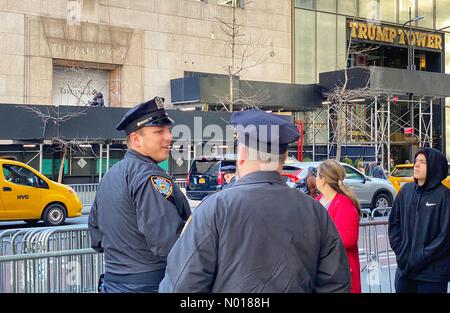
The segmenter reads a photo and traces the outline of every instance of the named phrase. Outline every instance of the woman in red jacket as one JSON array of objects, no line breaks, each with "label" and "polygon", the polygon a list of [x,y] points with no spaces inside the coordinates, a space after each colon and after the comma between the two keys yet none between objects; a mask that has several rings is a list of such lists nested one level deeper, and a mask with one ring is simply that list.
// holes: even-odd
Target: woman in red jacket
[{"label": "woman in red jacket", "polygon": [[323,206],[327,209],[331,218],[335,224],[340,235],[347,254],[351,275],[351,293],[361,293],[360,270],[360,265],[358,251],[359,219],[360,219],[360,205],[355,195],[343,182],[345,175],[345,168],[335,160],[326,160],[318,166],[316,181],[317,188],[322,193],[316,199],[320,201]]}]

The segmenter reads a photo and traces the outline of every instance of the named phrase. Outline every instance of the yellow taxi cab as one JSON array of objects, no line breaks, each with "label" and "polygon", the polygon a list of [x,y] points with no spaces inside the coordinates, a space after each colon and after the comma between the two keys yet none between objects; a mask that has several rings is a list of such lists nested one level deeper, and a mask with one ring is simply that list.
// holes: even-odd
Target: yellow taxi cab
[{"label": "yellow taxi cab", "polygon": [[23,163],[6,158],[0,158],[0,220],[6,221],[19,220],[23,220],[30,224],[33,224],[42,219],[46,225],[53,226],[62,225],[65,221],[66,217],[76,217],[82,215],[82,204],[75,192],[71,187],[52,181],[31,167]]},{"label": "yellow taxi cab", "polygon": [[[400,164],[395,166],[390,175],[389,180],[392,184],[396,190],[398,192],[404,184],[414,181],[413,176],[414,164]],[[448,174],[447,178],[442,181],[442,182],[446,187],[450,189],[450,164],[449,162],[448,169]]]}]

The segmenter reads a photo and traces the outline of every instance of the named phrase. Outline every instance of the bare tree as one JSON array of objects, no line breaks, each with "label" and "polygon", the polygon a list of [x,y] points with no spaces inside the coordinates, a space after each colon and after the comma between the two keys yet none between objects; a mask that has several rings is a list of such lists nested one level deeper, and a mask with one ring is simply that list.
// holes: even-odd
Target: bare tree
[{"label": "bare tree", "polygon": [[[347,131],[347,125],[346,121],[355,120],[361,120],[361,117],[356,115],[351,109],[353,102],[354,102],[360,99],[372,99],[385,93],[383,90],[376,90],[370,87],[370,81],[373,71],[369,66],[366,65],[348,66],[348,63],[343,69],[343,80],[340,80],[337,86],[325,95],[326,97],[330,112],[336,113],[336,127],[331,125],[334,130],[331,145],[336,145],[336,160],[340,161],[342,154],[342,144],[346,142],[349,135]],[[349,81],[350,79],[348,69],[362,68],[368,72],[368,77],[366,83],[363,87],[352,89],[348,88]],[[355,45],[350,38],[347,46],[346,53],[346,64],[351,55],[358,57],[366,57],[370,52],[378,49],[378,46],[373,46],[365,48],[361,48]],[[365,125],[364,121],[362,121],[361,125]]]},{"label": "bare tree", "polygon": [[237,19],[236,12],[240,6],[248,5],[254,1],[235,0],[231,0],[229,4],[231,8],[231,20],[227,20],[217,17],[215,18],[220,24],[221,30],[225,37],[226,44],[230,52],[230,63],[224,68],[229,78],[229,93],[219,99],[219,104],[228,111],[233,111],[235,105],[241,104],[245,107],[253,107],[257,105],[268,98],[261,90],[251,95],[247,95],[234,88],[234,83],[237,77],[244,71],[257,66],[265,62],[268,56],[268,42],[267,38],[253,38],[247,35],[243,30],[243,26]]},{"label": "bare tree", "polygon": [[62,181],[64,170],[64,163],[69,151],[75,151],[76,149],[82,152],[87,148],[82,147],[82,143],[88,142],[88,138],[80,139],[74,139],[66,140],[61,134],[61,126],[66,122],[74,118],[85,114],[89,107],[82,107],[78,110],[74,112],[68,112],[62,113],[59,106],[52,106],[45,109],[40,109],[36,107],[24,106],[18,106],[18,107],[33,114],[42,121],[42,138],[45,138],[48,125],[52,125],[54,128],[54,133],[51,139],[52,145],[56,146],[53,151],[62,153],[58,174],[58,182],[61,183]]}]

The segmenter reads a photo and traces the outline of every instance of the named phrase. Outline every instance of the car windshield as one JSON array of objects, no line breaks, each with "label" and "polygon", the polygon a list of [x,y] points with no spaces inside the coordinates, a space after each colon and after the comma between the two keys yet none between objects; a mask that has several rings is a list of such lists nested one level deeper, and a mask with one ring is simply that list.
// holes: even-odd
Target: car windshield
[{"label": "car windshield", "polygon": [[401,167],[394,169],[394,170],[391,174],[391,176],[396,177],[412,177],[413,175],[413,167]]}]

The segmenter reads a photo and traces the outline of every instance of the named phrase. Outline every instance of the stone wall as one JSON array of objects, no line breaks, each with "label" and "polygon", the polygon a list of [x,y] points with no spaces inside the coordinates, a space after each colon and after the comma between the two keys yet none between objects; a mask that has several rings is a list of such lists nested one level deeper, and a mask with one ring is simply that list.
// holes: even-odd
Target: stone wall
[{"label": "stone wall", "polygon": [[[183,77],[184,71],[205,72],[225,74],[225,67],[231,63],[231,53],[218,20],[232,21],[232,8],[219,5],[213,0],[203,1],[189,0],[83,0],[78,21],[67,20],[71,9],[69,0],[24,0],[20,1],[0,0],[0,103],[25,103],[52,104],[52,77],[54,60],[81,67],[87,64],[102,69],[114,69],[115,82],[109,92],[116,95],[116,101],[111,104],[118,106],[130,106],[156,95],[164,96],[170,104],[170,79]],[[241,8],[236,9],[236,22],[243,25],[239,32],[254,44],[248,51],[252,53],[247,60],[249,66],[262,58],[262,64],[247,69],[240,74],[242,79],[281,82],[291,82],[291,0],[255,0]]]}]

